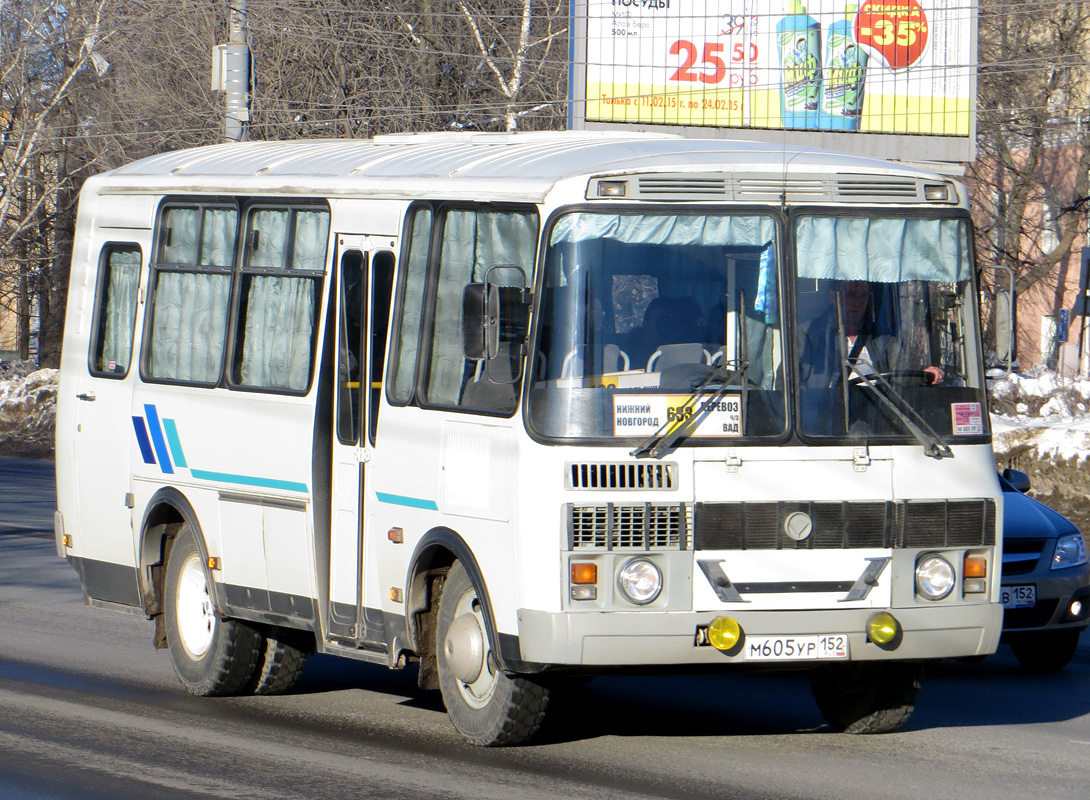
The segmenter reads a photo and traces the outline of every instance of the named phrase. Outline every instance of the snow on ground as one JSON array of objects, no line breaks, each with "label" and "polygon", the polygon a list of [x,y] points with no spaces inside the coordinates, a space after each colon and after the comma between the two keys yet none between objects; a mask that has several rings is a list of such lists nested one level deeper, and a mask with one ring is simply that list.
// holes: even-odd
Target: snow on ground
[{"label": "snow on ground", "polygon": [[990,382],[990,390],[994,446],[998,457],[1017,449],[1031,449],[1038,458],[1081,464],[1090,454],[1090,381],[1082,379],[1063,380],[1050,371],[1033,376],[1014,374]]},{"label": "snow on ground", "polygon": [[52,454],[58,371],[54,369],[40,369],[25,362],[10,364],[0,364],[0,455],[38,457],[45,457]]}]

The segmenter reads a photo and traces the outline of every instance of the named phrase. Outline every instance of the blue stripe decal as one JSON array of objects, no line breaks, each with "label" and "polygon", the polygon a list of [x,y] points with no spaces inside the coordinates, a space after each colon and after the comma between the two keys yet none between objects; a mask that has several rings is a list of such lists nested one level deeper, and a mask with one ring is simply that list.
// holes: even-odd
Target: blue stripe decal
[{"label": "blue stripe decal", "polygon": [[438,506],[434,501],[403,496],[379,492],[376,492],[377,499],[383,503],[434,511],[438,511]]},{"label": "blue stripe decal", "polygon": [[182,449],[174,419],[164,419],[162,420],[166,435],[175,464],[182,469],[188,466]]},{"label": "blue stripe decal", "polygon": [[149,432],[163,472],[167,474],[173,474],[174,470],[163,434],[156,408],[151,404],[145,404],[144,408],[148,422]]},{"label": "blue stripe decal", "polygon": [[305,483],[216,472],[194,469],[189,470],[194,478],[256,487],[276,489],[306,493],[308,489]]},{"label": "blue stripe decal", "polygon": [[145,425],[145,421],[142,417],[134,416],[132,418],[136,436],[143,460],[147,464],[156,464],[155,457],[148,436]]}]

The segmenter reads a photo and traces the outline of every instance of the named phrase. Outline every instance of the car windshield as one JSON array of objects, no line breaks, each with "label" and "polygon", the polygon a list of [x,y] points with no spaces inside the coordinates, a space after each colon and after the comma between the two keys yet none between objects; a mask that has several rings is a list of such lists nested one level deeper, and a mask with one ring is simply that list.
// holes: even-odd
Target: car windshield
[{"label": "car windshield", "polygon": [[796,306],[800,428],[804,436],[875,440],[913,437],[934,455],[954,438],[986,435],[987,425],[978,353],[977,308],[972,287],[968,228],[965,220],[883,216],[803,216],[795,220],[797,278],[795,290]]},{"label": "car windshield", "polygon": [[540,436],[638,441],[665,431],[671,423],[698,417],[686,439],[709,442],[782,435],[786,429],[786,391],[776,224],[772,215],[688,213],[606,213],[572,212],[557,220],[549,239],[529,403],[530,425]]}]

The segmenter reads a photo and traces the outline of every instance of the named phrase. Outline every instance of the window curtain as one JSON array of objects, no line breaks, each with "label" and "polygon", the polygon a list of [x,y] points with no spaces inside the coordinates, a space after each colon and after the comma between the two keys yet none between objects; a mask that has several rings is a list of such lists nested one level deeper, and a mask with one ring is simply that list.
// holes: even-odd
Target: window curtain
[{"label": "window curtain", "polygon": [[206,209],[204,213],[204,222],[202,230],[201,254],[200,265],[205,266],[229,266],[233,265],[237,223],[237,211],[233,209]]},{"label": "window curtain", "polygon": [[106,294],[100,331],[100,354],[96,364],[96,370],[122,373],[127,372],[131,359],[134,326],[140,274],[140,251],[136,249],[115,249],[109,253],[107,263]]},{"label": "window curtain", "polygon": [[391,387],[391,399],[405,404],[411,396],[417,360],[430,236],[432,231],[432,211],[425,207],[416,212],[413,222],[408,257],[404,266],[404,279],[405,283],[395,345],[396,361],[392,366]]},{"label": "window curtain", "polygon": [[330,220],[329,213],[324,211],[297,211],[295,217],[295,235],[291,267],[295,269],[320,271],[324,268]]},{"label": "window curtain", "polygon": [[611,239],[627,244],[732,246],[763,246],[775,238],[776,231],[773,219],[767,216],[715,215],[692,214],[688,215],[615,215],[591,213],[564,215],[552,230],[551,244],[576,243],[601,239]]},{"label": "window curtain", "polygon": [[253,267],[284,268],[284,252],[287,235],[289,214],[288,210],[258,210],[251,216],[251,231],[250,246],[247,252],[246,266]]},{"label": "window curtain", "polygon": [[161,272],[158,276],[154,302],[149,365],[151,375],[157,378],[199,383],[213,384],[218,381],[224,346],[229,298],[230,276],[226,274]]},{"label": "window curtain", "polygon": [[[465,286],[470,283],[483,281],[488,268],[495,265],[519,265],[530,275],[532,271],[537,234],[537,217],[533,213],[480,211],[469,209],[456,209],[447,214],[444,224],[432,348],[426,397],[428,402],[445,405],[458,405],[466,373],[463,345],[462,297]],[[502,284],[501,277],[511,277],[513,270],[495,270],[491,279]]]},{"label": "window curtain", "polygon": [[965,222],[957,219],[944,219],[833,217],[802,217],[797,224],[796,230],[799,276],[803,278],[849,280],[894,283],[916,280],[957,282],[968,280],[970,273],[969,243]]},{"label": "window curtain", "polygon": [[315,279],[256,275],[248,278],[240,383],[247,386],[302,391],[307,388],[310,370],[315,310],[316,284]]},{"label": "window curtain", "polygon": [[196,208],[169,208],[164,215],[164,233],[159,261],[168,264],[195,264],[197,260],[197,239],[200,215],[200,210]]}]

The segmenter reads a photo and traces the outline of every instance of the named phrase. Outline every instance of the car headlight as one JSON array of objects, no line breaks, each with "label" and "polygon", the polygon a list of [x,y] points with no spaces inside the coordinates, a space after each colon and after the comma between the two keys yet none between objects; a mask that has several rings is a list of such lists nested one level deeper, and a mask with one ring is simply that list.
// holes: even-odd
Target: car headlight
[{"label": "car headlight", "polygon": [[662,587],[662,573],[654,563],[647,559],[639,558],[628,562],[620,571],[618,575],[618,584],[621,591],[628,600],[637,605],[645,605],[654,601],[660,594]]},{"label": "car headlight", "polygon": [[955,584],[955,571],[951,564],[944,557],[937,555],[930,555],[920,560],[916,569],[916,582],[917,592],[929,600],[940,600],[949,595]]},{"label": "car headlight", "polygon": [[1083,536],[1078,532],[1058,537],[1051,565],[1051,569],[1067,568],[1084,565],[1090,561]]}]

